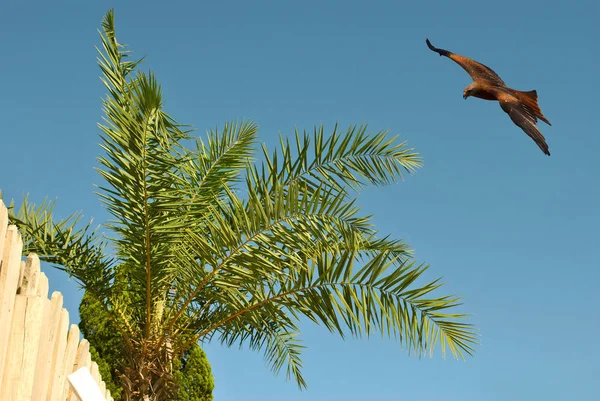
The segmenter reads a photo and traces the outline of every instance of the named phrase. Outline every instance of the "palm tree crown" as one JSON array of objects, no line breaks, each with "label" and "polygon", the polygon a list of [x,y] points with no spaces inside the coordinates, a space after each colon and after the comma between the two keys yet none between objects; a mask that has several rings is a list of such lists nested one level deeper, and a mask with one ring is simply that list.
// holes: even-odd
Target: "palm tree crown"
[{"label": "palm tree crown", "polygon": [[[60,221],[52,220],[50,203],[36,208],[26,201],[14,219],[23,230],[28,248],[78,279],[89,292],[102,301],[123,338],[128,360],[123,379],[130,400],[152,393],[157,400],[168,393],[168,376],[173,355],[181,355],[192,343],[217,339],[227,345],[243,343],[262,350],[276,373],[282,368],[302,387],[306,386],[301,370],[298,320],[305,317],[340,335],[369,335],[373,330],[396,339],[416,354],[431,353],[438,344],[457,358],[472,353],[476,337],[473,327],[462,322],[464,315],[452,311],[459,303],[458,297],[430,295],[441,283],[416,284],[427,266],[415,263],[405,242],[380,235],[356,204],[356,196],[365,185],[388,185],[421,166],[418,154],[384,133],[368,134],[366,127],[336,128],[327,136],[321,126],[308,133],[296,132],[292,140],[282,138],[279,148],[271,152],[263,145],[260,162],[254,158],[258,127],[252,122],[229,123],[208,133],[206,140],[197,138],[163,111],[161,89],[154,75],[139,71],[139,61],[129,61],[127,49],[116,40],[112,10],[103,19],[99,63],[108,95],[103,101],[104,121],[100,126],[102,154],[98,171],[105,181],[98,193],[113,218],[107,225],[113,235],[106,240],[86,226],[75,230],[79,215]],[[105,242],[110,241],[115,253],[110,257]]]}]

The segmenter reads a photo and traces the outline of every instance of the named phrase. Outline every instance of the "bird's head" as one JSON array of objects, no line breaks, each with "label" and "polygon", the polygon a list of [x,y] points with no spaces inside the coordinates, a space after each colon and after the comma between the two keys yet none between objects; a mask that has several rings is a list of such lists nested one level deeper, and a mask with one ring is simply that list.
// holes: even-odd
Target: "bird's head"
[{"label": "bird's head", "polygon": [[463,94],[463,99],[466,99],[472,95],[475,89],[475,87],[474,83],[472,83],[465,88]]}]

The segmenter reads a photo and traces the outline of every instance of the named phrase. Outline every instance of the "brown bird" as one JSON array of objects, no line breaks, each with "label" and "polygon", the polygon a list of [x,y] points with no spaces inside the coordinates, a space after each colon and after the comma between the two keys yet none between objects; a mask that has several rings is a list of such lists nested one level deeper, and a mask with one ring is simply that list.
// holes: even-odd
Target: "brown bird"
[{"label": "brown bird", "polygon": [[502,108],[510,117],[512,121],[531,137],[546,155],[550,155],[549,149],[544,137],[536,126],[538,118],[551,126],[549,121],[544,117],[538,104],[537,90],[527,91],[520,91],[507,87],[503,80],[490,68],[469,58],[435,47],[426,39],[427,47],[441,56],[445,56],[451,59],[461,66],[472,78],[473,82],[465,88],[462,98],[466,99],[471,96],[487,100],[497,100]]}]

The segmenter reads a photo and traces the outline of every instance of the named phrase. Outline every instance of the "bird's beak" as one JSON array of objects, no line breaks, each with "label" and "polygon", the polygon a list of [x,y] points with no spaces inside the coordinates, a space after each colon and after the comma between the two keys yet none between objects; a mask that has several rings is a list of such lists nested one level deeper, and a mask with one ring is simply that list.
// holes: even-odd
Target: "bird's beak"
[{"label": "bird's beak", "polygon": [[463,99],[465,99],[465,100],[470,96],[466,93],[467,92],[463,93]]}]

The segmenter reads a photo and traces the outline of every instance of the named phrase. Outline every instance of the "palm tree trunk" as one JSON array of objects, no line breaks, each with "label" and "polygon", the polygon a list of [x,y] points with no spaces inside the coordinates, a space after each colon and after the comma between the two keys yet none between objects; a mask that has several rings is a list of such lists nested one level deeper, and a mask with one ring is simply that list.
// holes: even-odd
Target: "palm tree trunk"
[{"label": "palm tree trunk", "polygon": [[121,378],[123,386],[123,401],[165,401],[175,399],[176,390],[173,378],[173,373],[172,354],[170,344],[160,344],[155,340],[143,340],[136,349],[131,352],[128,365],[121,374]]}]

